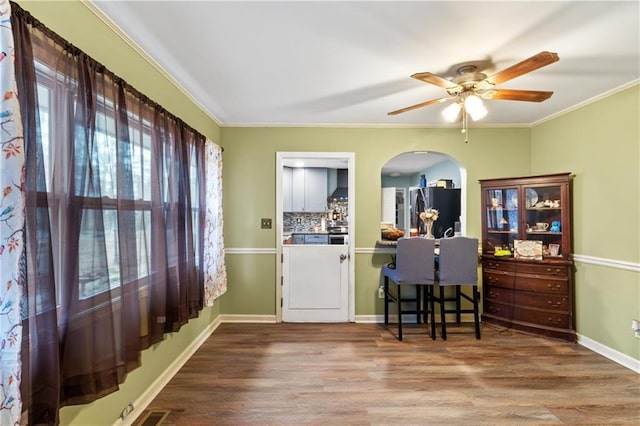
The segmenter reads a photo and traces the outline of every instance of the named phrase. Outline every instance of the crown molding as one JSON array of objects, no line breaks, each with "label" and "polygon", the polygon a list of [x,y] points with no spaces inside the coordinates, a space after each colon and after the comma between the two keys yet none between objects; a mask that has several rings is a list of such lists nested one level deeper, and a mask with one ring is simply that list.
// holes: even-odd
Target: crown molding
[{"label": "crown molding", "polygon": [[164,77],[170,82],[207,116],[214,121],[217,126],[222,127],[222,123],[171,74],[163,67],[122,29],[114,22],[97,6],[93,0],[79,0],[86,7],[137,53]]}]

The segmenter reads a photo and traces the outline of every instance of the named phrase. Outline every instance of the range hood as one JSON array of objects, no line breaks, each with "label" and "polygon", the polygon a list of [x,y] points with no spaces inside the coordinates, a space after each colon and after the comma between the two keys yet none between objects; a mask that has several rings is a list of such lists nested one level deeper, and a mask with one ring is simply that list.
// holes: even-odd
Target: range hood
[{"label": "range hood", "polygon": [[332,192],[328,198],[331,200],[348,200],[348,169],[337,169],[337,185],[336,189]]}]

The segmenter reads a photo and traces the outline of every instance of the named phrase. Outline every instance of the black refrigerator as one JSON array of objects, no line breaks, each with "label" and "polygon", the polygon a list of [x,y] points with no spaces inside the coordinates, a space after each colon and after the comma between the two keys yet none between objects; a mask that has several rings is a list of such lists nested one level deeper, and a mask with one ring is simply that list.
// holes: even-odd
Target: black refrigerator
[{"label": "black refrigerator", "polygon": [[432,232],[435,238],[442,238],[447,229],[451,227],[450,235],[453,236],[454,223],[460,220],[461,210],[461,193],[459,188],[428,187],[426,188],[414,189],[410,190],[410,220],[412,228],[417,228],[421,236],[426,233],[424,222],[420,219],[419,214],[427,208],[437,209],[439,213],[438,218],[434,223],[432,228]]}]

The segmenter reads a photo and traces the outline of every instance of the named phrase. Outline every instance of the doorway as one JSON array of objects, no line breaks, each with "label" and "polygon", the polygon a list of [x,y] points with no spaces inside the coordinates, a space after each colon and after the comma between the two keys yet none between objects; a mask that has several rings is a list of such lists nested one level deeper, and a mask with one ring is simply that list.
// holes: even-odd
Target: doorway
[{"label": "doorway", "polygon": [[[355,322],[355,263],[354,251],[355,219],[355,154],[350,152],[276,152],[276,322]],[[335,171],[346,171],[346,185],[338,207],[329,208],[331,197],[322,212],[315,206],[313,214],[305,213],[315,221],[311,224],[297,222],[301,227],[291,226],[291,212],[305,208],[296,207],[295,196],[293,204],[287,191],[291,191],[286,173],[298,168],[328,170],[327,187],[332,185],[331,174]],[[340,224],[343,244],[335,244],[336,238],[329,238],[330,225]],[[295,178],[294,185],[300,185],[300,178]],[[293,175],[301,176],[297,169]],[[304,244],[305,239],[312,242]]]},{"label": "doorway", "polygon": [[[381,170],[382,192],[382,206],[381,221],[392,223],[396,227],[410,234],[412,228],[417,227],[416,231],[420,232],[419,226],[415,223],[416,207],[416,199],[415,192],[420,190],[422,186],[431,187],[437,187],[437,190],[448,189],[459,192],[456,196],[459,201],[459,206],[455,215],[447,214],[447,208],[440,207],[441,213],[439,235],[450,228],[453,232],[454,222],[459,221],[462,235],[466,235],[467,187],[467,175],[466,170],[456,159],[445,153],[426,151],[415,151],[400,154],[388,160]],[[424,201],[425,193],[421,192],[418,198]],[[423,207],[418,206],[418,212]]]}]

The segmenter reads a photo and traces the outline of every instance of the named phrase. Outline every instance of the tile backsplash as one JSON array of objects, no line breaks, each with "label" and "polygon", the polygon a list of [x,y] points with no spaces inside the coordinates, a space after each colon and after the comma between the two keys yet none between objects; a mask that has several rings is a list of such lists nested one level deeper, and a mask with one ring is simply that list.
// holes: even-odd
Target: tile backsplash
[{"label": "tile backsplash", "polygon": [[320,227],[321,225],[322,217],[325,217],[327,225],[329,227],[331,220],[333,210],[337,212],[341,215],[343,221],[348,221],[348,201],[330,201],[328,207],[328,212],[283,212],[283,232],[313,232],[315,227]]},{"label": "tile backsplash", "polygon": [[315,226],[319,227],[323,216],[326,218],[326,214],[315,212],[309,213],[301,212],[289,213],[285,212],[283,215],[283,230],[286,232],[313,232]]}]

